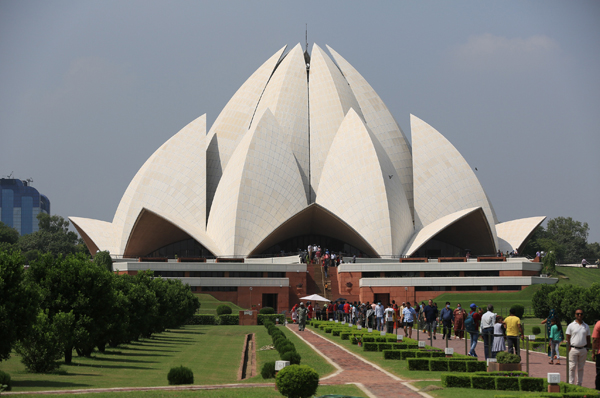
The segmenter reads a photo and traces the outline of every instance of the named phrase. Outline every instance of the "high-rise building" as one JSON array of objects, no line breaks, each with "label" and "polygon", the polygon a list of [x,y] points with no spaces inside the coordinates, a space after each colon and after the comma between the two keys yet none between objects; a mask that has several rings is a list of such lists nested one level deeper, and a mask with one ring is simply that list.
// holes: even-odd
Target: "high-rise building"
[{"label": "high-rise building", "polygon": [[22,235],[29,234],[38,231],[38,224],[37,215],[40,213],[50,214],[50,200],[44,195],[40,194],[38,190],[31,186],[29,186],[29,182],[10,178],[2,178],[0,181],[0,221],[16,229]]}]

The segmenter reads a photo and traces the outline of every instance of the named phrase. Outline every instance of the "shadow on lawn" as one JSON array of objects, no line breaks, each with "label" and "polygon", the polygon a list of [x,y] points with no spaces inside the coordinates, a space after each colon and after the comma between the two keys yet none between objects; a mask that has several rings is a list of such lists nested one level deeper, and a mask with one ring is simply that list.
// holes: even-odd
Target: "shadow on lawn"
[{"label": "shadow on lawn", "polygon": [[31,388],[35,387],[48,388],[56,388],[79,387],[89,387],[92,385],[86,384],[68,382],[64,382],[45,380],[12,380],[12,386],[15,387]]},{"label": "shadow on lawn", "polygon": [[[121,369],[144,370],[150,370],[154,369],[149,367],[135,366],[122,366],[114,365],[86,363],[74,362],[70,364],[64,364],[62,365],[71,368],[77,367],[96,368]],[[93,358],[96,359],[98,358]]]},{"label": "shadow on lawn", "polygon": [[156,361],[148,361],[131,359],[113,358],[100,357],[96,356],[97,357],[92,358],[98,361],[119,362],[122,363],[159,363]]},{"label": "shadow on lawn", "polygon": [[[135,351],[154,352],[159,352],[172,353],[176,351],[171,350],[159,350],[144,348],[138,348],[124,347],[123,350],[131,351]],[[125,355],[133,355],[135,354],[127,353],[122,354]],[[153,354],[147,354],[150,355],[155,355]]]},{"label": "shadow on lawn", "polygon": [[[103,354],[108,355],[118,355],[140,357],[171,357],[172,355],[159,354],[143,353],[124,353],[120,351],[117,351],[111,352],[108,351]],[[169,351],[164,350],[159,352],[172,352],[174,351]],[[152,350],[143,350],[146,351],[154,351]]]},{"label": "shadow on lawn", "polygon": [[162,343],[171,343],[171,342],[175,343],[184,344],[189,344],[191,343],[195,340],[191,338],[174,338],[168,337],[164,338],[160,337],[154,337],[149,341],[156,341]]},{"label": "shadow on lawn", "polygon": [[199,335],[206,334],[203,332],[198,332],[182,330],[170,330],[169,333],[184,334],[190,334]]}]

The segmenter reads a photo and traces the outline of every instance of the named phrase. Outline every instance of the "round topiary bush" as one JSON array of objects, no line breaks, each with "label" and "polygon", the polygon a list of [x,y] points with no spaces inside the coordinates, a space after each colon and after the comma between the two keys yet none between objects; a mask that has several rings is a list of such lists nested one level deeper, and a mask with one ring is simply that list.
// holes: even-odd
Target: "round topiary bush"
[{"label": "round topiary bush", "polygon": [[294,350],[295,351],[288,351],[281,355],[281,360],[290,362],[290,364],[297,365],[299,365],[301,361],[301,355]]},{"label": "round topiary bush", "polygon": [[260,314],[266,315],[275,314],[275,312],[274,308],[270,307],[264,307],[259,311],[259,315]]},{"label": "round topiary bush", "polygon": [[304,365],[291,365],[284,368],[276,375],[276,383],[278,391],[283,395],[289,398],[307,398],[313,396],[316,392],[319,382],[319,376],[317,372],[308,366]]},{"label": "round topiary bush", "polygon": [[8,385],[7,386],[5,391],[10,391],[12,387],[11,378],[9,374],[2,371],[0,371],[0,386],[4,385]]},{"label": "round topiary bush", "polygon": [[524,306],[520,304],[514,304],[510,309],[515,311],[515,316],[519,317],[517,318],[522,318],[524,314],[525,310]]},{"label": "round topiary bush", "polygon": [[278,348],[277,349],[281,356],[282,355],[290,351],[296,351],[295,347],[292,342],[287,342],[283,344],[280,344]]},{"label": "round topiary bush", "polygon": [[223,305],[219,305],[216,310],[218,315],[227,315],[232,313],[232,309],[229,306],[222,304]]},{"label": "round topiary bush", "polygon": [[182,366],[178,367],[175,367],[170,370],[167,377],[170,385],[193,384],[194,380],[193,372],[188,368]]},{"label": "round topiary bush", "polygon": [[264,380],[265,379],[274,378],[276,374],[275,369],[275,361],[269,361],[271,362],[266,362],[263,366],[262,371],[261,369],[261,374]]},{"label": "round topiary bush", "polygon": [[537,335],[541,333],[541,330],[539,326],[533,326],[532,329],[532,333],[535,335]]}]

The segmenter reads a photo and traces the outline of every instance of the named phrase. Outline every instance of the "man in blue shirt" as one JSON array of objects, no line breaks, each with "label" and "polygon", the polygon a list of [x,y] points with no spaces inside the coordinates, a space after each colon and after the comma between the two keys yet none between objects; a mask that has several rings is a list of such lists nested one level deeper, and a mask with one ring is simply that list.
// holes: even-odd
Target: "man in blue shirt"
[{"label": "man in blue shirt", "polygon": [[430,339],[433,329],[433,339],[436,339],[435,323],[437,319],[437,307],[434,306],[432,299],[429,298],[428,305],[424,307],[423,311],[426,325],[426,329]]},{"label": "man in blue shirt", "polygon": [[407,334],[408,338],[412,338],[412,332],[413,324],[416,318],[417,318],[417,314],[415,310],[411,307],[411,303],[407,302],[405,307],[402,313],[402,318],[405,328],[405,334]]},{"label": "man in blue shirt", "polygon": [[450,339],[451,335],[452,325],[454,318],[453,311],[450,307],[450,302],[446,302],[445,307],[440,313],[440,319],[442,320],[443,328],[443,338]]}]

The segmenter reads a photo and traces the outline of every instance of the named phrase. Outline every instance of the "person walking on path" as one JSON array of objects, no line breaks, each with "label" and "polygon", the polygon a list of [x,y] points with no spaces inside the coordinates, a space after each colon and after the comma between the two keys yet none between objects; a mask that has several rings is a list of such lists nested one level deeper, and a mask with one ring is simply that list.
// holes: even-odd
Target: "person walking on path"
[{"label": "person walking on path", "polygon": [[375,308],[375,312],[377,325],[377,330],[379,331],[383,331],[384,312],[384,308],[380,301]]},{"label": "person walking on path", "polygon": [[493,312],[494,308],[492,304],[488,304],[487,308],[487,312],[482,316],[481,326],[481,330],[484,342],[484,351],[486,360],[491,357],[491,350],[493,338],[495,318],[496,316]]},{"label": "person walking on path", "polygon": [[509,311],[510,315],[504,320],[504,324],[506,327],[506,332],[508,343],[508,352],[520,355],[519,338],[520,335],[523,335],[523,327],[519,319],[516,315],[515,309],[511,308]]},{"label": "person walking on path", "polygon": [[477,310],[477,306],[473,303],[470,307],[471,310],[465,322],[465,329],[469,333],[471,341],[471,347],[468,355],[472,356],[477,358],[476,349],[477,344],[479,335],[479,327],[481,319],[481,314]]},{"label": "person walking on path", "polygon": [[559,346],[563,339],[562,326],[561,328],[560,321],[555,317],[551,322],[551,330],[549,338],[552,350],[551,353],[551,358],[549,364],[554,364],[554,357],[557,360],[556,365],[560,365],[560,361]]},{"label": "person walking on path", "polygon": [[587,349],[590,344],[590,332],[589,327],[583,320],[583,310],[578,308],[575,312],[575,320],[567,326],[566,335],[569,364],[569,383],[572,384],[582,385],[585,363],[587,356]]},{"label": "person walking on path", "polygon": [[435,323],[437,319],[437,308],[433,306],[433,302],[432,299],[429,299],[428,304],[424,309],[424,314],[427,332],[430,339],[433,331],[433,339],[436,339]]},{"label": "person walking on path", "polygon": [[454,317],[452,309],[450,307],[450,302],[446,302],[445,307],[440,313],[440,319],[442,320],[443,328],[442,333],[443,331],[443,338],[450,340],[451,336],[452,325]]},{"label": "person walking on path", "polygon": [[405,334],[408,338],[412,338],[412,331],[414,322],[418,315],[415,310],[411,307],[411,303],[407,302],[405,307],[403,311],[402,318],[405,328]]},{"label": "person walking on path", "polygon": [[592,355],[592,359],[595,360],[596,365],[596,369],[595,388],[600,391],[600,319],[595,325],[592,335],[593,339],[593,344],[592,348],[593,350]]},{"label": "person walking on path", "polygon": [[[546,336],[549,336],[551,331],[551,323],[552,319],[556,316],[555,314],[555,310],[551,309],[547,318],[541,321],[541,324],[545,324],[546,326]],[[551,359],[551,350],[549,346],[548,349],[548,355]]]},{"label": "person walking on path", "polygon": [[386,325],[386,333],[390,333],[389,334],[393,333],[394,317],[394,310],[391,304],[388,303],[388,307],[385,309],[384,313]]},{"label": "person walking on path", "polygon": [[496,358],[498,352],[502,352],[506,349],[505,342],[505,331],[503,321],[501,316],[496,316],[496,321],[494,325],[494,337],[492,351],[492,358]]},{"label": "person walking on path", "polygon": [[298,330],[300,331],[304,331],[307,317],[308,309],[304,307],[304,303],[300,301],[300,305],[298,309],[297,308],[299,322],[299,326]]},{"label": "person walking on path", "polygon": [[455,336],[462,340],[464,336],[464,322],[467,316],[466,311],[462,308],[460,303],[458,303],[456,308],[453,313],[454,323]]}]

